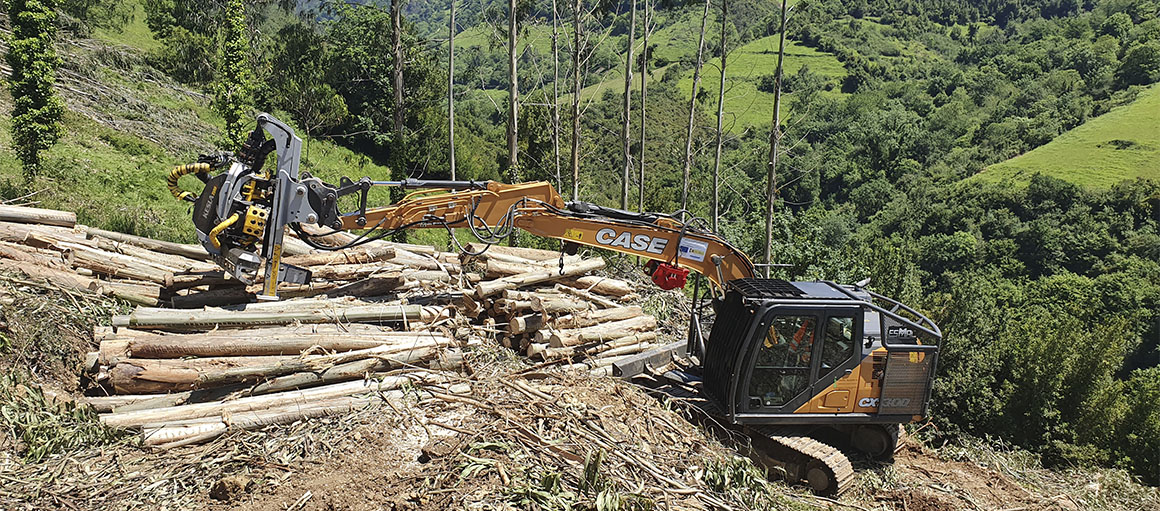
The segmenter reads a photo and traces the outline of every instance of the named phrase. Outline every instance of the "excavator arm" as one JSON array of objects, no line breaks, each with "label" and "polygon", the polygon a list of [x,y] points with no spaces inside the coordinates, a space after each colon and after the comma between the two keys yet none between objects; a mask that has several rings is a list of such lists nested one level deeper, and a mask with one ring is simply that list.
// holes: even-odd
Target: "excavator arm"
[{"label": "excavator arm", "polygon": [[[485,243],[497,243],[515,227],[543,237],[639,256],[649,260],[648,271],[655,283],[667,289],[683,286],[689,270],[699,272],[721,289],[730,280],[755,277],[754,267],[749,258],[712,231],[682,216],[622,211],[584,202],[567,202],[546,182],[507,184],[489,181],[374,181],[365,177],[356,182],[345,178],[336,186],[307,175],[299,176],[297,166],[300,143],[290,127],[263,113],[254,132],[237,157],[197,167],[197,173],[207,184],[195,202],[195,222],[202,244],[223,266],[244,282],[256,280],[258,267],[265,266],[266,280],[262,297],[276,299],[276,286],[279,281],[302,283],[309,281],[309,271],[281,263],[282,235],[287,226],[316,248],[334,248],[312,242],[319,229],[304,229],[302,224],[312,224],[337,231],[364,231],[353,244],[368,242],[404,229],[425,228],[468,229]],[[393,187],[412,191],[402,199],[387,206],[368,208],[369,190],[376,187]],[[167,185],[179,200],[191,197],[175,184],[189,166],[175,168]],[[262,164],[273,147],[278,150],[278,168],[262,172]],[[339,203],[345,197],[357,197],[358,207],[355,211],[340,212]],[[271,141],[264,140],[263,129],[275,138]],[[223,170],[219,175],[209,176],[213,170]]]}]

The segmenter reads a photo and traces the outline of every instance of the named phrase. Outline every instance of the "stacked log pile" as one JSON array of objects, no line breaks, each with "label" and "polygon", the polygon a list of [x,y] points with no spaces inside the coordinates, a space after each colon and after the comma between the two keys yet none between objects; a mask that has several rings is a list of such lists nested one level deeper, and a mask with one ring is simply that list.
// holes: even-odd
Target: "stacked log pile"
[{"label": "stacked log pile", "polygon": [[[148,445],[174,446],[207,440],[229,431],[350,410],[374,400],[390,399],[415,386],[443,386],[446,393],[455,374],[465,370],[464,353],[486,342],[498,342],[530,357],[535,362],[608,375],[612,362],[657,346],[656,319],[630,303],[637,297],[632,283],[593,274],[604,267],[604,259],[575,257],[538,249],[468,245],[464,255],[438,251],[432,247],[377,241],[335,251],[313,250],[300,240],[288,238],[285,261],[311,270],[312,284],[281,286],[279,302],[256,302],[257,284],[246,285],[222,272],[202,248],[79,226],[71,213],[0,205],[0,271],[24,274],[24,283],[116,297],[139,305],[129,314],[112,317],[112,325],[93,331],[99,348],[85,359],[85,373],[109,395],[87,398],[108,425],[141,431]],[[341,232],[317,240],[337,248],[351,243],[355,237]]]}]

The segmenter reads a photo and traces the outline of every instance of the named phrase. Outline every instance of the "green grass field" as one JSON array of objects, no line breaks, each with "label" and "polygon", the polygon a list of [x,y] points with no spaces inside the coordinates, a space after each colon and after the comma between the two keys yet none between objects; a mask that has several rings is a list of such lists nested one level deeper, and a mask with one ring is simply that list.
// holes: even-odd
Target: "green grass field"
[{"label": "green grass field", "polygon": [[[769,125],[772,121],[774,94],[757,90],[760,77],[775,74],[778,55],[778,37],[771,36],[753,41],[730,52],[726,63],[725,122],[730,125],[730,119],[735,129]],[[834,83],[836,95],[837,84],[846,73],[841,63],[832,55],[787,40],[783,71],[784,76],[791,76],[805,66]],[[720,84],[720,59],[716,58],[706,62],[702,74],[701,88],[709,95],[701,106],[715,115]],[[691,92],[693,81],[692,70],[679,81],[679,87],[686,95]],[[788,115],[788,108],[783,104],[783,116]]]},{"label": "green grass field", "polygon": [[118,29],[98,29],[94,31],[94,37],[112,43],[146,50],[150,50],[160,47],[160,42],[156,40],[146,24],[144,7],[138,0],[127,3],[133,8],[132,16],[126,24]]},{"label": "green grass field", "polygon": [[1096,188],[1106,188],[1121,180],[1139,178],[1160,179],[1160,85],[1154,85],[1140,93],[1136,100],[1127,105],[1116,108],[1061,135],[1049,143],[1022,155],[992,166],[967,180],[1002,181],[1006,180],[1024,184],[1037,173],[1058,177],[1076,184]]}]

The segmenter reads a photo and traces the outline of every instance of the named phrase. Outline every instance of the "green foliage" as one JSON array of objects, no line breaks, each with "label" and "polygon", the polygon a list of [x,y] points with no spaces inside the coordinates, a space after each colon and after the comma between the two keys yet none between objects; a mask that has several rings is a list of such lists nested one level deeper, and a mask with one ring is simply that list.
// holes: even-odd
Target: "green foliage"
[{"label": "green foliage", "polygon": [[103,425],[91,407],[71,402],[60,402],[46,396],[39,387],[19,384],[12,375],[0,376],[0,417],[8,434],[20,442],[25,460],[35,463],[53,454],[82,447],[109,444],[125,436],[125,432],[114,430]]},{"label": "green foliage", "polygon": [[224,133],[225,147],[232,150],[240,147],[248,133],[252,122],[251,114],[253,103],[253,88],[248,56],[249,41],[245,16],[245,3],[241,0],[229,0],[224,10],[224,21],[219,39],[220,51],[218,55],[213,105],[215,110],[225,121]]},{"label": "green foliage", "polygon": [[63,104],[53,91],[56,70],[60,63],[55,51],[54,42],[56,31],[56,14],[53,0],[10,0],[7,7],[12,26],[12,34],[6,59],[13,72],[7,86],[14,100],[11,129],[14,147],[23,167],[25,179],[30,181],[41,169],[41,152],[50,148],[61,135],[60,119],[64,110]]},{"label": "green foliage", "polygon": [[132,15],[132,6],[127,0],[60,0],[58,7],[60,11],[84,24],[85,28],[90,30],[98,28],[109,29],[118,29],[124,26],[130,19]]},{"label": "green foliage", "polygon": [[1153,40],[1131,47],[1125,55],[1119,71],[1119,79],[1126,85],[1146,85],[1160,80],[1160,41]]}]

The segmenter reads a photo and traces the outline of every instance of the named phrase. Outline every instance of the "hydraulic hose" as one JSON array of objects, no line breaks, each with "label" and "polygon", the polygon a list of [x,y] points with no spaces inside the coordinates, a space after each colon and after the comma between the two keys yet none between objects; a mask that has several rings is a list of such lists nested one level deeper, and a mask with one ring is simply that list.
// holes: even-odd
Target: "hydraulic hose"
[{"label": "hydraulic hose", "polygon": [[234,214],[220,223],[211,230],[209,234],[209,240],[215,249],[220,249],[221,245],[220,241],[218,240],[218,236],[225,230],[231,226],[239,220],[239,213],[234,213]]},{"label": "hydraulic hose", "polygon": [[194,174],[205,174],[210,172],[211,166],[207,163],[193,163],[195,164],[180,165],[173,168],[168,175],[166,180],[169,191],[176,199],[192,202],[196,200],[195,193],[181,190],[178,184],[179,179],[185,175]]}]

